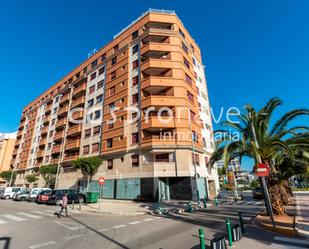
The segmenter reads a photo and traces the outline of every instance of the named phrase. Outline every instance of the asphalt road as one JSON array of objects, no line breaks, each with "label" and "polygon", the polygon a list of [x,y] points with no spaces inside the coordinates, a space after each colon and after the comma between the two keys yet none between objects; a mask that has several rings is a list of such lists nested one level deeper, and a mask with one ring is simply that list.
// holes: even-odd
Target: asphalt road
[{"label": "asphalt road", "polygon": [[[66,248],[79,249],[83,248],[100,249],[120,248],[127,249],[143,248],[152,249],[166,249],[199,248],[198,228],[202,227],[205,229],[206,245],[217,234],[225,232],[225,218],[230,217],[235,224],[238,219],[238,211],[242,212],[247,223],[259,212],[264,208],[262,202],[245,199],[245,202],[231,203],[225,203],[218,207],[211,207],[189,214],[187,213],[175,216],[143,216],[127,217],[103,216],[81,213],[69,209],[70,218],[58,218],[53,214],[59,207],[52,206],[38,205],[34,203],[19,202],[0,200],[0,247],[14,249],[55,249]],[[288,248],[292,249],[305,248],[309,245],[285,241],[286,237],[280,236],[267,232],[248,224],[245,238],[234,244],[234,248],[256,248]]]}]

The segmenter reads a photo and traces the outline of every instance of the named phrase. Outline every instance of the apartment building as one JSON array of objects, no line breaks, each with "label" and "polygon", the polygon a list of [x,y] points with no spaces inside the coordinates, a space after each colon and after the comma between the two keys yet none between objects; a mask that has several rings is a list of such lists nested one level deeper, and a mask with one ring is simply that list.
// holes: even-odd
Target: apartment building
[{"label": "apartment building", "polygon": [[[8,171],[10,169],[10,165],[14,148],[16,139],[16,134],[18,133],[14,132],[16,133],[0,133],[0,172]],[[0,186],[5,184],[6,182],[5,180],[0,178]]]},{"label": "apartment building", "polygon": [[[194,199],[215,196],[219,187],[216,168],[208,168],[207,163],[213,149],[213,133],[207,87],[200,49],[177,16],[173,11],[149,10],[116,35],[112,41],[98,51],[49,89],[24,108],[20,122],[11,166],[17,171],[16,185],[22,185],[26,174],[38,172],[40,165],[56,163],[59,167],[57,187],[83,187],[85,180],[82,174],[72,166],[72,161],[80,157],[99,156],[104,160],[91,184],[95,187],[100,176],[106,177],[103,192],[104,198],[135,199]],[[39,185],[44,183],[40,180]]]}]

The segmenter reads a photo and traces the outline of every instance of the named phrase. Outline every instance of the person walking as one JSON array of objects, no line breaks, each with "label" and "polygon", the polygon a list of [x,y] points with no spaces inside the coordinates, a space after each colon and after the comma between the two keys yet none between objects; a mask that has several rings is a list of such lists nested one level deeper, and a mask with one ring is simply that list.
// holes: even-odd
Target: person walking
[{"label": "person walking", "polygon": [[68,201],[67,193],[64,193],[63,197],[62,198],[61,209],[58,216],[60,218],[61,216],[61,214],[64,208],[65,211],[65,217],[68,217],[67,207]]}]

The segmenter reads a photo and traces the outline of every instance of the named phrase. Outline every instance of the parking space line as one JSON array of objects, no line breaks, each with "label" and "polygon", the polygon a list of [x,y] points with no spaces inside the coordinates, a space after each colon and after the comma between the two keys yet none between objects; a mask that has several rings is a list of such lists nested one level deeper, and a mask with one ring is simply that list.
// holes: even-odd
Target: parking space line
[{"label": "parking space line", "polygon": [[68,229],[72,231],[74,231],[85,228],[85,227],[81,225],[77,225],[76,227],[76,223],[69,222],[65,222],[63,223],[59,221],[54,221],[55,223]]},{"label": "parking space line", "polygon": [[143,220],[147,222],[149,221],[153,221],[155,219],[151,218],[148,218],[146,219]]},{"label": "parking space line", "polygon": [[0,224],[6,224],[7,222],[3,220],[0,220]]},{"label": "parking space line", "polygon": [[4,215],[0,215],[3,217],[14,221],[19,221],[17,222],[21,221],[25,221],[28,220],[17,216],[16,216],[8,214],[2,214]]},{"label": "parking space line", "polygon": [[133,222],[127,223],[131,225],[139,224],[142,222],[140,221],[135,221]]},{"label": "parking space line", "polygon": [[43,218],[42,216],[35,215],[23,212],[18,212],[19,215],[23,215],[27,217],[38,219]]},{"label": "parking space line", "polygon": [[45,247],[47,246],[56,244],[56,242],[54,241],[51,241],[44,243],[30,246],[29,249],[35,249]]},{"label": "parking space line", "polygon": [[128,225],[122,224],[121,225],[117,225],[112,227],[114,229],[126,227]]},{"label": "parking space line", "polygon": [[79,238],[83,236],[83,234],[76,234],[78,235],[74,235],[62,238],[65,240],[68,241],[70,240]]},{"label": "parking space line", "polygon": [[33,213],[40,214],[41,215],[53,217],[54,215],[50,213],[46,213],[39,211],[33,210],[35,211],[30,211]]}]

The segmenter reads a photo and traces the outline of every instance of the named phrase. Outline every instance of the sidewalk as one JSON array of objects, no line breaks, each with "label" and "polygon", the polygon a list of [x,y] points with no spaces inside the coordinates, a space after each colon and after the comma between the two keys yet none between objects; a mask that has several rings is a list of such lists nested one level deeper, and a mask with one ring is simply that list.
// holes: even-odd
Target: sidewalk
[{"label": "sidewalk", "polygon": [[75,209],[79,211],[79,212],[92,213],[105,215],[126,216],[136,216],[149,214],[153,205],[153,203],[149,202],[137,202],[129,200],[114,200],[102,199],[101,202],[88,204],[87,205],[83,204],[80,211],[78,205],[75,205]]},{"label": "sidewalk", "polygon": [[296,227],[298,231],[299,235],[309,238],[309,191],[303,191],[301,192],[294,192],[293,194],[295,195],[296,201],[296,207],[297,211],[296,220]]}]

